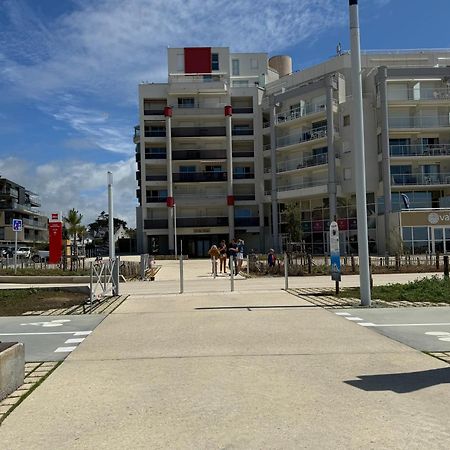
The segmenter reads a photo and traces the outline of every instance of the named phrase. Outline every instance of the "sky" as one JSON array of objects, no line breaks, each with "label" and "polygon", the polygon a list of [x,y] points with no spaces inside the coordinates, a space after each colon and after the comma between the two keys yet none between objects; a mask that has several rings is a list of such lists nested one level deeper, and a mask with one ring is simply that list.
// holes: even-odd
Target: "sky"
[{"label": "sky", "polygon": [[[339,41],[343,50],[349,49],[348,0],[29,0],[0,0],[0,176],[10,179],[41,195],[42,213],[78,209],[85,224],[93,221],[107,206],[106,172],[111,171],[114,176],[114,215],[135,226],[136,191],[133,128],[138,122],[138,84],[143,81],[162,82],[167,80],[167,47],[212,46],[230,47],[232,52],[267,52],[270,56],[287,53],[293,57],[294,71],[317,64],[334,55]],[[449,32],[450,0],[360,0],[361,48],[373,49],[450,48]]]}]

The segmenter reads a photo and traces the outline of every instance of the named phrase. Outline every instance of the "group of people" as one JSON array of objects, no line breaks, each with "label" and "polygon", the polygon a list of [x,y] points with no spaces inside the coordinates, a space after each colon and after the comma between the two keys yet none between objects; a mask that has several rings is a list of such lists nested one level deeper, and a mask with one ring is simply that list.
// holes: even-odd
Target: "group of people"
[{"label": "group of people", "polygon": [[241,239],[232,239],[227,245],[224,239],[222,240],[219,245],[212,245],[208,252],[209,256],[211,257],[212,269],[212,274],[217,275],[218,265],[218,261],[220,264],[220,273],[227,274],[227,258],[228,260],[228,266],[230,273],[232,269],[231,263],[234,262],[234,273],[238,273],[242,270],[242,266],[244,257],[244,241]]}]

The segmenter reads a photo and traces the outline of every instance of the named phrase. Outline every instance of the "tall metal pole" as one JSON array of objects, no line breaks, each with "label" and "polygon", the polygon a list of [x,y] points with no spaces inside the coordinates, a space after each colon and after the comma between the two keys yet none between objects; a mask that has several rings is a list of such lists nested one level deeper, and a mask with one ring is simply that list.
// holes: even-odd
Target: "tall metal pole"
[{"label": "tall metal pole", "polygon": [[233,182],[233,166],[232,143],[232,107],[228,105],[224,107],[226,131],[226,144],[227,166],[227,196],[228,216],[229,238],[230,242],[234,237],[235,232],[234,221],[234,205]]},{"label": "tall metal pole", "polygon": [[112,172],[108,171],[107,173],[108,193],[108,212],[109,218],[108,222],[109,226],[109,256],[112,262],[115,258],[114,233],[113,220],[113,176]]},{"label": "tall metal pole", "polygon": [[17,249],[18,251],[17,236],[18,232],[16,230],[15,233],[15,243],[14,260],[14,272],[16,275],[17,271]]},{"label": "tall metal pole", "polygon": [[176,222],[177,218],[176,213],[176,205],[174,201],[173,210],[173,217],[174,235],[174,248],[175,260],[177,257],[177,252],[178,254],[177,245],[177,226]]},{"label": "tall metal pole", "polygon": [[361,69],[360,41],[358,0],[349,0],[350,18],[351,50],[351,60],[352,70],[351,74],[352,82],[353,110],[353,139],[354,143],[353,148],[354,154],[357,207],[358,247],[359,261],[361,306],[370,306],[371,302],[368,238],[367,216],[366,193],[365,162],[364,133]]},{"label": "tall metal pole", "polygon": [[276,143],[276,130],[275,126],[276,118],[276,111],[275,100],[271,96],[270,109],[270,134],[271,156],[271,201],[272,223],[272,245],[276,252],[281,251],[280,244],[279,228],[278,217],[278,209],[277,186]]}]

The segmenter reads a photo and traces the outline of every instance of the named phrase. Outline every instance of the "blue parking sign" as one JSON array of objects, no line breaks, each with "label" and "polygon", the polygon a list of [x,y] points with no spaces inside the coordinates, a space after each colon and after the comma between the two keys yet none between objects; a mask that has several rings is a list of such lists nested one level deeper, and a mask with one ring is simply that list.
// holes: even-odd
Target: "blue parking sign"
[{"label": "blue parking sign", "polygon": [[18,232],[22,230],[22,220],[20,219],[13,219],[12,224],[13,230],[16,232]]}]

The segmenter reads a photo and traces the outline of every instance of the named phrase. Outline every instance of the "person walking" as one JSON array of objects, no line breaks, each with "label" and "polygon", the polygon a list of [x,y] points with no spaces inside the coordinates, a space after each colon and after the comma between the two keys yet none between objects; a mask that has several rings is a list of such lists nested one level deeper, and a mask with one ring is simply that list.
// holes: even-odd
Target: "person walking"
[{"label": "person walking", "polygon": [[219,250],[216,245],[212,245],[208,252],[211,258],[212,270],[212,274],[216,276],[217,276],[217,262],[220,256],[220,254]]},{"label": "person walking", "polygon": [[237,247],[238,251],[236,256],[237,260],[237,273],[240,273],[241,269],[242,271],[242,267],[244,256],[244,241],[241,239],[239,239],[237,245]]},{"label": "person walking", "polygon": [[233,238],[229,244],[228,247],[228,252],[229,264],[230,272],[232,269],[231,265],[233,260],[234,263],[234,273],[236,273],[237,267],[237,262],[236,258],[238,251],[236,240]]},{"label": "person walking", "polygon": [[276,259],[276,255],[274,249],[270,249],[268,253],[268,255],[267,260],[269,269],[275,267]]},{"label": "person walking", "polygon": [[219,257],[220,261],[220,273],[227,273],[226,269],[227,251],[227,246],[225,240],[222,240],[219,245],[219,249],[220,255]]}]

